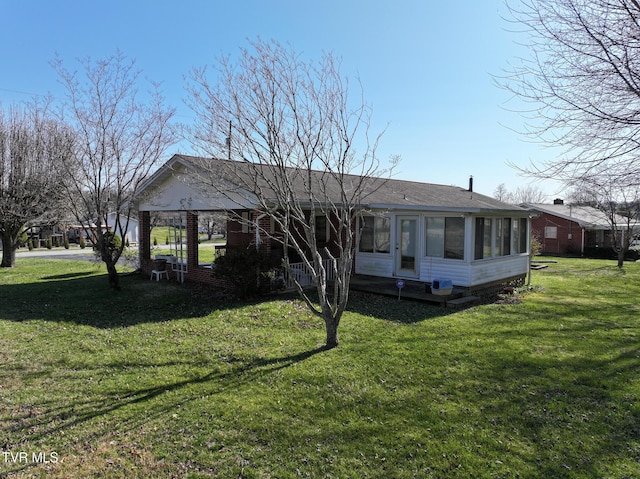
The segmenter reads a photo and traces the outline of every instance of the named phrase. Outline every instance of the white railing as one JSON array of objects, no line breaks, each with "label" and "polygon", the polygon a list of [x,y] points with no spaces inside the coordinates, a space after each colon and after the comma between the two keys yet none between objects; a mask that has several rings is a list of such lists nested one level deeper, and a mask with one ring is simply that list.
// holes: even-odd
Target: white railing
[{"label": "white railing", "polygon": [[[291,263],[290,266],[291,273],[289,275],[285,275],[285,289],[295,289],[294,278],[304,288],[314,285],[311,272],[304,262],[298,263]],[[331,281],[335,278],[334,273],[333,262],[332,258],[323,260],[323,265],[326,272],[327,281]]]}]

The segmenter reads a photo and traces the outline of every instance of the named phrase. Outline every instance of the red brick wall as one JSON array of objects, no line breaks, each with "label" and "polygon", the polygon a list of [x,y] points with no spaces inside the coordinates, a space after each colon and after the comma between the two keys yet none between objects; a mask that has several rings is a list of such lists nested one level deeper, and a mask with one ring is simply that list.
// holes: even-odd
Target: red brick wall
[{"label": "red brick wall", "polygon": [[[185,277],[185,281],[209,284],[219,287],[224,285],[223,281],[213,276],[212,269],[198,266],[198,212],[189,211],[187,215],[187,259],[188,271]],[[148,276],[153,268],[153,259],[151,255],[150,218],[150,212],[139,212],[141,235],[139,245],[141,268]],[[248,232],[242,233],[243,226],[239,221],[227,220],[227,247],[255,245],[255,229],[250,227]],[[329,242],[318,246],[327,246],[333,254],[337,253],[336,238],[332,228],[331,230]],[[271,232],[271,219],[266,216],[259,220],[260,228]],[[272,239],[263,234],[260,239],[261,244],[268,250],[272,250]],[[256,222],[259,212],[250,212],[251,220]],[[171,270],[169,274],[171,279],[176,279],[175,274]],[[334,217],[332,221],[338,221]]]},{"label": "red brick wall", "polygon": [[[583,228],[576,222],[545,213],[537,217],[532,219],[531,224],[532,232],[542,246],[541,253],[550,254],[581,254]],[[557,234],[555,239],[549,238],[545,238],[545,227],[556,227]]]},{"label": "red brick wall", "polygon": [[197,213],[188,210],[187,215],[186,236],[187,234],[187,262],[188,272],[198,269],[198,247],[199,243],[198,224],[198,217]]},{"label": "red brick wall", "polygon": [[150,217],[150,212],[144,211],[139,213],[139,225],[140,229],[139,250],[140,269],[149,275],[152,269],[152,263],[150,253],[151,249],[150,230],[151,232]]},{"label": "red brick wall", "polygon": [[247,233],[242,233],[243,226],[240,222],[232,219],[227,219],[227,247],[232,247],[241,245],[245,246],[254,242],[255,240],[255,234],[250,227]]},{"label": "red brick wall", "polygon": [[[238,221],[230,219],[227,222],[227,247],[255,245],[256,237],[255,227],[248,227],[246,224],[244,229],[249,231],[243,233],[243,225]],[[266,216],[259,220],[260,230],[271,231],[271,221],[270,217]],[[271,238],[262,233],[260,239],[260,243],[269,250],[271,249]],[[255,222],[260,214],[255,211],[249,212],[251,221]]]}]

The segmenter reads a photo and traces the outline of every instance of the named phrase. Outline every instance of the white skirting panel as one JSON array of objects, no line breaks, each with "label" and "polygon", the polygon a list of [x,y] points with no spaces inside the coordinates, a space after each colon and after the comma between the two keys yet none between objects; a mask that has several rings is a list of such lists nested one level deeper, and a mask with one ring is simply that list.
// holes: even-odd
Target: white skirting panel
[{"label": "white skirting panel", "polygon": [[386,254],[357,254],[355,264],[355,273],[358,274],[383,277],[393,277],[393,259],[391,255]]},{"label": "white skirting panel", "polygon": [[[529,255],[513,255],[509,256],[479,260],[469,263],[464,261],[439,258],[423,257],[419,263],[419,275],[418,280],[429,283],[436,279],[450,279],[454,285],[464,287],[471,287],[502,280],[528,273]],[[356,258],[355,273],[358,274],[390,278],[394,277],[394,263],[391,255],[359,254]]]}]

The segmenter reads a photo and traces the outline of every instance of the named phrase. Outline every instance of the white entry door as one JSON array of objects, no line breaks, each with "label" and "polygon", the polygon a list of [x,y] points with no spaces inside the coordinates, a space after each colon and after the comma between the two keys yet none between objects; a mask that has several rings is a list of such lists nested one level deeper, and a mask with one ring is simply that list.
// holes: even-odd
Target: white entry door
[{"label": "white entry door", "polygon": [[418,263],[418,216],[397,216],[396,221],[395,269],[396,275],[406,277],[415,278],[419,276]]}]

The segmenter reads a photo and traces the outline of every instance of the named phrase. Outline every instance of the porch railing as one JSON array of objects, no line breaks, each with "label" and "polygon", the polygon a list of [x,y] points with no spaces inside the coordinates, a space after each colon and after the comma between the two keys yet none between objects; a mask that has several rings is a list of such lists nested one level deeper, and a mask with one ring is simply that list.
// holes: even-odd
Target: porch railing
[{"label": "porch railing", "polygon": [[[294,277],[303,288],[305,288],[314,285],[311,272],[304,262],[298,263],[291,263],[290,266],[291,271],[289,275],[285,274],[285,289],[295,289]],[[323,265],[326,271],[327,281],[332,281],[335,277],[331,258],[323,260]]]}]

